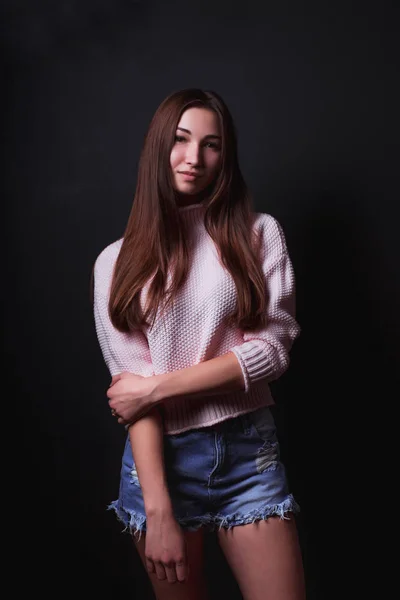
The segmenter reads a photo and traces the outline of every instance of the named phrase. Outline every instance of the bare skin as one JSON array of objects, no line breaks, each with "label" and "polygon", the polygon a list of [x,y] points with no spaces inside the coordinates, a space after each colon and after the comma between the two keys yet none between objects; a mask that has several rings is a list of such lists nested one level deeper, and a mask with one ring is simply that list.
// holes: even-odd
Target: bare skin
[{"label": "bare skin", "polygon": [[[172,504],[166,479],[163,455],[163,434],[161,418],[157,411],[153,409],[150,413],[132,425],[129,429],[129,435],[133,454],[144,500],[147,525],[146,548],[146,561],[145,565],[149,573],[157,572],[157,576],[171,583],[186,581],[188,574],[188,559],[183,531],[174,516]],[[163,564],[168,565],[164,569]]]},{"label": "bare skin", "polygon": [[[208,600],[208,595],[203,570],[203,548],[204,536],[203,532],[200,528],[197,532],[185,532],[184,539],[187,552],[188,560],[190,566],[188,577],[183,583],[176,582],[172,584],[164,575],[171,573],[175,570],[175,564],[160,563],[156,564],[156,570],[149,573],[150,580],[157,600]],[[146,544],[146,534],[141,536],[139,541],[135,540],[135,544],[143,564],[147,569]]]},{"label": "bare skin", "polygon": [[305,588],[301,553],[294,516],[290,515],[290,520],[271,517],[266,520],[247,525],[235,527],[231,529],[221,529],[218,534],[219,542],[225,556],[240,587],[244,600],[306,600]]},{"label": "bare skin", "polygon": [[165,580],[169,583],[183,582],[187,580],[189,574],[188,555],[185,534],[174,517],[171,510],[164,515],[158,510],[153,514],[147,514],[146,526],[147,531],[145,535],[145,565],[149,574],[154,574],[160,580]]},{"label": "bare skin", "polygon": [[204,361],[192,366],[169,373],[145,377],[128,372],[123,372],[113,377],[113,385],[108,388],[107,395],[110,407],[118,418],[118,423],[123,424],[133,423],[145,415],[159,404],[169,401],[174,398],[186,397],[198,398],[201,402],[207,396],[223,393],[244,390],[244,376],[238,360],[233,352],[227,352],[226,354]]},{"label": "bare skin", "polygon": [[[243,600],[305,600],[306,596],[301,553],[294,516],[284,520],[277,516],[252,524],[219,530],[218,537],[221,548],[242,592]],[[184,532],[184,541],[190,567],[188,576],[184,583],[178,583],[175,574],[176,565],[172,560],[168,562],[168,553],[155,562],[152,572],[148,568],[148,540],[144,534],[135,544],[144,565],[147,569],[157,600],[207,600],[208,596],[204,577],[203,534],[201,529],[196,532]],[[168,541],[168,551],[173,546],[172,542],[174,525],[171,521],[171,530],[164,520],[160,526],[152,525],[153,532],[158,530]],[[159,537],[157,547],[163,547]]]},{"label": "bare skin", "polygon": [[[129,437],[144,501],[147,524],[147,532],[145,548],[146,556],[145,566],[149,573],[154,573],[157,565],[157,575],[171,583],[185,581],[188,574],[188,563],[184,533],[173,515],[173,509],[166,479],[163,451],[163,430],[161,416],[156,408],[150,411],[142,418],[129,427]],[[118,380],[119,376],[113,376],[111,386]],[[136,380],[141,381],[143,377],[135,376]],[[168,564],[167,568],[162,567],[163,563]]]}]

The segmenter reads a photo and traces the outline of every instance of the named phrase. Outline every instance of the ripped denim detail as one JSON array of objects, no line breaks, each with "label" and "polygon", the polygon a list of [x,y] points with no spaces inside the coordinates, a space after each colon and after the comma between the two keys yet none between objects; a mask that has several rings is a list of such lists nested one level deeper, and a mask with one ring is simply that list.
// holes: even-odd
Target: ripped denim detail
[{"label": "ripped denim detail", "polygon": [[139,487],[140,487],[140,485],[137,472],[135,465],[134,464],[130,472],[130,483],[131,483]]},{"label": "ripped denim detail", "polygon": [[[226,516],[218,514],[209,513],[202,516],[194,517],[175,518],[185,531],[196,531],[203,526],[210,531],[217,529],[225,528],[229,529],[235,526],[244,525],[267,519],[273,516],[279,516],[281,519],[290,520],[286,513],[298,513],[301,509],[291,494],[282,502],[274,505],[265,505],[246,514],[238,513]],[[108,510],[114,510],[118,518],[125,526],[123,532],[128,532],[139,540],[143,531],[146,532],[146,516],[138,514],[131,510],[122,508],[117,499],[108,506]]]},{"label": "ripped denim detail", "polygon": [[257,451],[256,462],[257,472],[260,474],[266,471],[272,470],[276,469],[279,463],[279,458],[280,454],[279,449],[279,443],[266,441],[261,448]]}]

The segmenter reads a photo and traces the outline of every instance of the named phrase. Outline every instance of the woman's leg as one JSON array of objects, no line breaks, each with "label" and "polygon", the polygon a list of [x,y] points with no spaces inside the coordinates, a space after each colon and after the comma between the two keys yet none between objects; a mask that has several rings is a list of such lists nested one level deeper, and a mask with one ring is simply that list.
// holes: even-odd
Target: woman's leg
[{"label": "woman's leg", "polygon": [[[189,575],[188,580],[183,583],[170,583],[166,580],[158,580],[155,573],[149,574],[150,580],[154,590],[157,600],[207,600],[208,596],[204,575],[203,560],[204,533],[202,527],[194,532],[186,532],[185,535],[189,568]],[[143,564],[146,569],[145,552],[145,534],[142,534],[139,541],[134,540]]]},{"label": "woman's leg", "polygon": [[305,589],[302,558],[294,516],[290,513],[290,519],[281,519],[278,515],[247,525],[236,526],[230,529],[220,529],[218,535],[220,545],[238,583],[245,600],[305,600]]}]

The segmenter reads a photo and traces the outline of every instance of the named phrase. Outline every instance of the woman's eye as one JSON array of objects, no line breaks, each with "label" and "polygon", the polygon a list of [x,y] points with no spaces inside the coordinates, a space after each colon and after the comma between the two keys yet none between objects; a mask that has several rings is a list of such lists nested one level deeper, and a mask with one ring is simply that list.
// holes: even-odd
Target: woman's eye
[{"label": "woman's eye", "polygon": [[[205,142],[203,146],[208,147],[218,151],[220,148],[218,144],[218,143],[213,142],[209,141],[211,142]],[[175,143],[183,143],[187,141],[186,138],[182,137],[183,136],[176,135],[175,138]]]}]

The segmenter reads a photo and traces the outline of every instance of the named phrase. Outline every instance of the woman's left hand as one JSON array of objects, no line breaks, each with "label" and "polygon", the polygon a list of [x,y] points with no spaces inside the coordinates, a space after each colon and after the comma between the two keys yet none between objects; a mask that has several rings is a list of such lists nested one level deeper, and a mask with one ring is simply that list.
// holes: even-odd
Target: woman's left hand
[{"label": "woman's left hand", "polygon": [[118,418],[118,423],[126,425],[132,423],[140,418],[155,406],[156,402],[152,396],[153,387],[150,383],[151,377],[145,377],[127,372],[123,372],[113,377],[112,383],[107,392],[107,396],[109,399],[109,405],[112,410],[112,414]]}]

